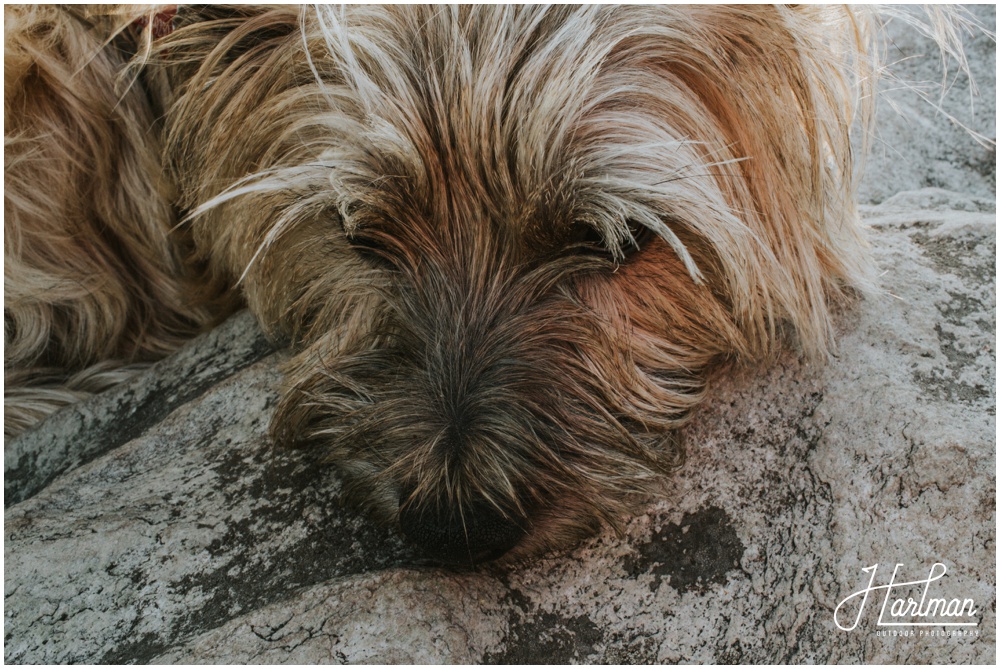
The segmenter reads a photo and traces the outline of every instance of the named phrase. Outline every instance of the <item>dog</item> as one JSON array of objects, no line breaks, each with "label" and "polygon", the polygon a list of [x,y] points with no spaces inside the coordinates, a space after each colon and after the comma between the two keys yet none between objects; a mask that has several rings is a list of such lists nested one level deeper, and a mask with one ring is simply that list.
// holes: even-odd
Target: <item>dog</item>
[{"label": "dog", "polygon": [[607,525],[618,527],[636,494],[648,493],[684,462],[680,430],[705,396],[708,375],[730,364],[761,364],[789,345],[820,361],[833,346],[831,312],[872,287],[872,266],[854,201],[859,161],[852,152],[851,129],[871,118],[878,28],[871,12],[819,6],[554,6],[185,7],[8,7],[5,25],[5,428],[16,435],[58,407],[113,385],[245,306],[268,335],[294,350],[271,429],[276,442],[311,449],[341,472],[347,497],[376,520],[392,525],[436,561],[457,566],[522,558],[571,544]]}]

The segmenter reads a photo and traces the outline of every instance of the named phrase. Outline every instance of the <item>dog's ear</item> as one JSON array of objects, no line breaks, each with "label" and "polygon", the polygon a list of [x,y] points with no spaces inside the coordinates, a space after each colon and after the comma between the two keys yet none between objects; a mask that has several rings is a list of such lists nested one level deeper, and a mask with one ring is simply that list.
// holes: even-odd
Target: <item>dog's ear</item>
[{"label": "dog's ear", "polygon": [[[751,6],[712,6],[647,8],[610,57],[610,74],[626,71],[643,81],[651,116],[656,111],[678,147],[669,181],[670,197],[663,197],[660,210],[670,215],[672,231],[680,238],[696,238],[701,244],[685,248],[693,257],[692,275],[707,282],[729,309],[754,351],[763,355],[773,348],[785,323],[793,326],[805,351],[823,353],[832,339],[828,302],[842,285],[865,287],[870,276],[854,203],[855,168],[849,132],[860,111],[855,102],[871,99],[867,38],[862,16],[842,8]],[[621,84],[609,77],[611,91]]]},{"label": "dog's ear", "polygon": [[189,298],[182,298],[180,250],[170,233],[177,223],[170,184],[164,179],[161,163],[159,114],[141,78],[126,70],[142,33],[153,30],[133,23],[142,10],[111,7],[97,9],[48,6],[5,7],[5,273],[19,278],[8,285],[5,301],[5,363],[24,369],[39,363],[77,369],[107,359],[134,361],[160,356],[196,328]]},{"label": "dog's ear", "polygon": [[[763,341],[772,341],[775,321],[792,324],[806,353],[823,353],[833,340],[827,305],[843,286],[865,289],[871,286],[872,273],[858,223],[855,192],[857,172],[850,131],[869,112],[865,106],[874,96],[874,74],[869,56],[867,17],[844,8],[761,6],[714,13],[722,21],[711,31],[716,41],[711,65],[679,74],[708,107],[733,153],[734,161],[721,169],[733,175],[722,186],[761,244],[734,248],[728,259],[730,267],[737,267],[736,284],[760,286],[760,292],[741,305],[734,300]],[[744,276],[746,271],[756,271],[758,276]]]}]

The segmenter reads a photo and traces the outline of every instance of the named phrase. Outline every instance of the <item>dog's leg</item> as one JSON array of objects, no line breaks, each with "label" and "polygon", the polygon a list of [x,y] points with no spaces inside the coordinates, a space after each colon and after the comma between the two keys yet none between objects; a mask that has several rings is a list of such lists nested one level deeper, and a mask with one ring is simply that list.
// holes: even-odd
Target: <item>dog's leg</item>
[{"label": "dog's leg", "polygon": [[185,247],[173,231],[177,222],[169,185],[162,175],[158,115],[141,81],[126,81],[122,74],[130,55],[114,37],[115,25],[128,27],[128,19],[94,15],[89,11],[45,6],[5,9],[5,433],[16,434],[62,405],[121,381],[133,364],[155,359],[175,348],[208,320],[186,286]]}]

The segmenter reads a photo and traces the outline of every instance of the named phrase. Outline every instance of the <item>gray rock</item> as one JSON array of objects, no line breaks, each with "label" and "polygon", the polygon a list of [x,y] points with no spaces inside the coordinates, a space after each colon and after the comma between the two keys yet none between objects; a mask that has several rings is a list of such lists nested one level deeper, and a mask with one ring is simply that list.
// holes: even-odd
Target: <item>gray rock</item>
[{"label": "gray rock", "polygon": [[[630,519],[621,538],[607,532],[568,553],[519,566],[458,573],[425,566],[396,535],[339,504],[337,476],[301,451],[275,450],[266,437],[286,353],[271,351],[245,313],[119,388],[55,415],[36,430],[5,445],[5,494],[18,500],[5,509],[5,661],[12,663],[241,662],[512,663],[824,662],[991,663],[996,660],[995,375],[995,186],[962,160],[978,147],[966,138],[945,148],[919,124],[901,124],[894,142],[906,152],[921,144],[968,178],[947,184],[917,182],[894,186],[897,173],[871,172],[871,204],[863,211],[879,266],[883,293],[841,313],[838,357],[825,365],[806,365],[789,353],[767,369],[730,371],[714,380],[711,398],[687,430],[688,465]],[[947,577],[933,584],[932,597],[973,599],[976,612],[964,636],[940,637],[945,628],[878,628],[882,595],[874,594],[853,631],[842,631],[833,622],[837,604],[869,583],[862,569],[877,563],[876,586],[900,563],[899,580],[925,580],[934,562],[946,565]],[[884,630],[933,632],[939,636],[881,636]],[[986,49],[975,67],[995,69],[994,53]],[[979,88],[992,100],[995,72]],[[933,173],[936,165],[925,161],[905,168]],[[847,606],[839,621],[856,616],[859,607]]]},{"label": "gray rock", "polygon": [[[877,204],[899,192],[929,188],[940,188],[995,200],[996,190],[996,53],[995,49],[996,5],[968,7],[970,12],[991,34],[975,29],[964,38],[969,77],[962,73],[958,62],[948,59],[946,75],[937,48],[899,18],[888,20],[888,43],[883,59],[887,71],[878,100],[878,120],[866,168],[867,177],[860,188],[861,202]],[[970,141],[969,130],[994,143]]]},{"label": "gray rock", "polygon": [[178,353],[154,365],[150,373],[122,384],[92,400],[73,405],[49,418],[42,429],[34,429],[5,443],[4,507],[31,496],[59,475],[131,440],[184,404],[194,400],[218,382],[258,360],[272,350],[252,316],[244,312],[212,332],[204,335]]}]

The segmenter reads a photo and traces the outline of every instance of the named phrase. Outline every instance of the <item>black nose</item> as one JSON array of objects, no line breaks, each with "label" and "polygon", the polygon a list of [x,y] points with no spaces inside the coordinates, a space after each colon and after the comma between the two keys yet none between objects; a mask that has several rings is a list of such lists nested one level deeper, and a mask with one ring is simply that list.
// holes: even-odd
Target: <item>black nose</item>
[{"label": "black nose", "polygon": [[446,505],[432,505],[421,507],[414,504],[401,504],[399,517],[402,531],[407,538],[430,557],[446,564],[470,566],[498,559],[517,545],[527,532],[527,520],[502,513],[491,505],[484,502],[464,506],[461,513],[457,508]]}]

